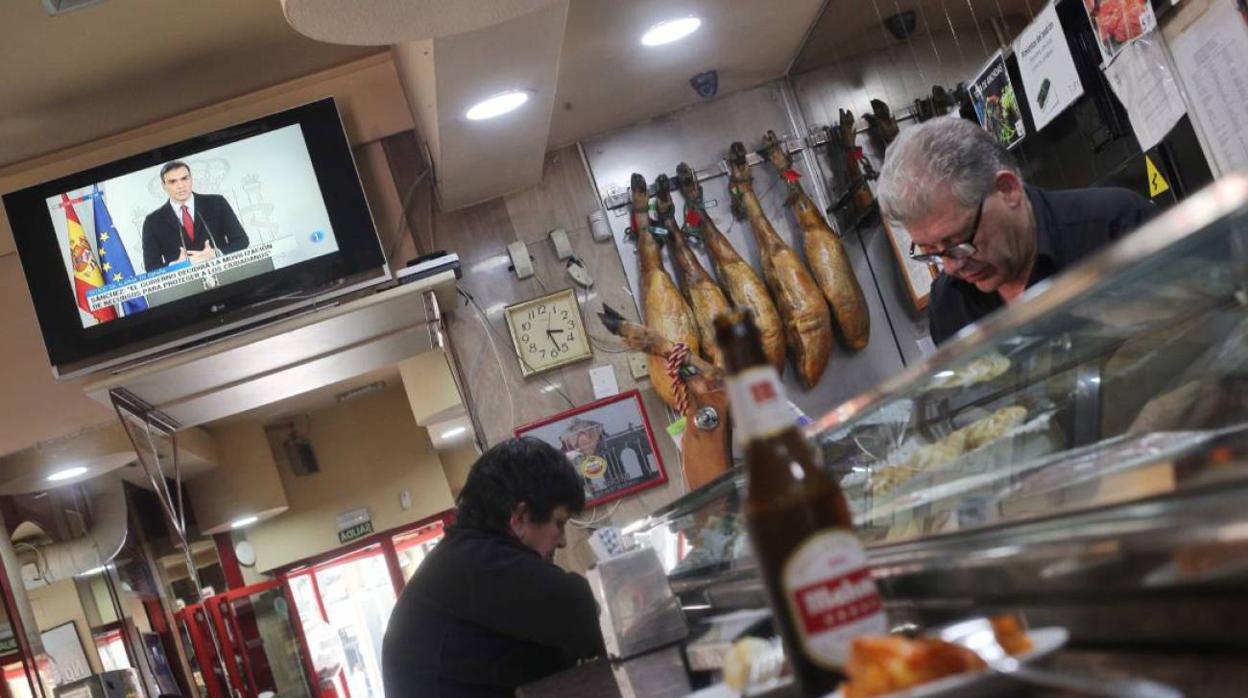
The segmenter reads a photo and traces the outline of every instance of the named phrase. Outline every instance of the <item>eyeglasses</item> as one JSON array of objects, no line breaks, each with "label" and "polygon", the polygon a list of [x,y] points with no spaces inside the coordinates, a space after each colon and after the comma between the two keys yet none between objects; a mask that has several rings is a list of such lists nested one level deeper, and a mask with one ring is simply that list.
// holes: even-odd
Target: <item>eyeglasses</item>
[{"label": "eyeglasses", "polygon": [[941,251],[929,253],[916,252],[918,246],[912,242],[909,251],[910,258],[916,261],[928,264],[938,264],[944,259],[964,260],[976,254],[977,249],[973,243],[980,223],[987,195],[980,202],[974,219],[963,242],[952,245]]}]

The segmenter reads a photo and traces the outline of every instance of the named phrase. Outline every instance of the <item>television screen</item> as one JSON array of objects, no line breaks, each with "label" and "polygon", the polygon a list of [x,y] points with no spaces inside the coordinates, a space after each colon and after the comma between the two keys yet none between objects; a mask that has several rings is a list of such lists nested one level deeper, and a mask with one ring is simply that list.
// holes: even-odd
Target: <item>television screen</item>
[{"label": "television screen", "polygon": [[48,197],[46,202],[65,262],[66,282],[73,286],[84,328],[118,319],[185,297],[337,251],[337,243],[301,130],[293,125]]},{"label": "television screen", "polygon": [[218,333],[242,319],[255,318],[325,294],[359,287],[361,279],[384,280],[389,275],[334,102],[324,100],[187,140],[6,195],[4,200],[52,364],[59,373],[112,363]]}]

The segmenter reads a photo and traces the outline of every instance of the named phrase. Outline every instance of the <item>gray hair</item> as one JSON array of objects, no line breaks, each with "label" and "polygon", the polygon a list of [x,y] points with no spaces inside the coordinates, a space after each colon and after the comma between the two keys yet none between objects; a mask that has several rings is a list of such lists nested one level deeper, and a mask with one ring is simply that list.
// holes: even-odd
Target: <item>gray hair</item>
[{"label": "gray hair", "polygon": [[1018,168],[1009,152],[988,133],[973,122],[956,116],[947,116],[933,119],[904,130],[888,148],[876,189],[882,213],[890,221],[902,224],[919,220],[926,215],[937,201],[952,194],[963,207],[974,208],[990,191],[997,171],[1006,170],[1019,174]]}]

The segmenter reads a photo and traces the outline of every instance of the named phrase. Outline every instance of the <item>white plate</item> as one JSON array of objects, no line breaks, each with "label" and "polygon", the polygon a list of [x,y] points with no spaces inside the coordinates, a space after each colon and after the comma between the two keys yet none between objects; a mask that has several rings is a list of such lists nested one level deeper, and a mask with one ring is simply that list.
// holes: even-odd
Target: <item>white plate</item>
[{"label": "white plate", "polygon": [[[1010,695],[1017,694],[1019,684],[1009,678],[986,671],[959,674],[921,685],[908,690],[886,694],[880,698],[970,698]],[[1032,650],[1015,658],[1024,663],[1032,662],[1051,654],[1062,647],[1068,641],[1069,633],[1064,627],[1047,627],[1027,630],[1027,634],[1033,645]],[[838,690],[824,698],[842,698],[842,692]]]}]

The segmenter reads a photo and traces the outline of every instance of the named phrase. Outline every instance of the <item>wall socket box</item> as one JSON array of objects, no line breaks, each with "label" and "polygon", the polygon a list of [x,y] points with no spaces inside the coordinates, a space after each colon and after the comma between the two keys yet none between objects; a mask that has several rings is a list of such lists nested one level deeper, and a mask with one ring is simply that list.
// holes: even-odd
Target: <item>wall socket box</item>
[{"label": "wall socket box", "polygon": [[649,377],[649,371],[648,358],[645,354],[638,352],[629,352],[627,355],[627,360],[631,377],[635,380],[639,380]]}]

